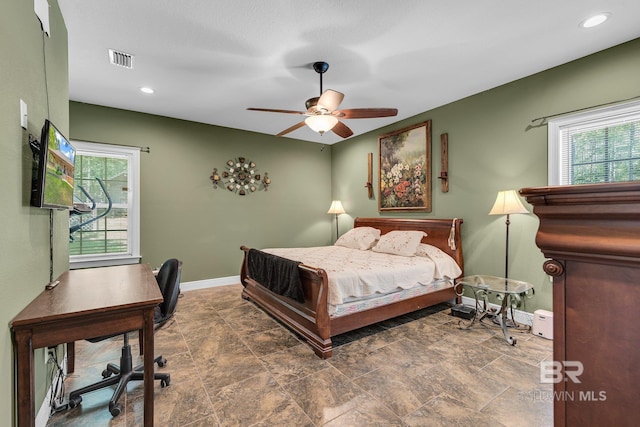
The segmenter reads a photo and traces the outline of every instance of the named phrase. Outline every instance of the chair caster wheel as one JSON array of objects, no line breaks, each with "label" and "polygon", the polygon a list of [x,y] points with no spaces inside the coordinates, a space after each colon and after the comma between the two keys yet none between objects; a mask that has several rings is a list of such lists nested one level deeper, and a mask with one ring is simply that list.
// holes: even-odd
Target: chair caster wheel
[{"label": "chair caster wheel", "polygon": [[112,416],[115,417],[119,415],[123,412],[124,409],[122,405],[118,403],[114,405],[110,405],[109,410]]},{"label": "chair caster wheel", "polygon": [[162,357],[158,359],[157,364],[160,368],[165,367],[167,363],[167,359],[163,357]]},{"label": "chair caster wheel", "polygon": [[102,376],[104,380],[112,375],[112,372],[107,369],[106,369],[102,371]]},{"label": "chair caster wheel", "polygon": [[82,401],[82,397],[81,396],[78,396],[74,397],[69,397],[68,405],[69,409],[72,409],[78,406],[79,406]]},{"label": "chair caster wheel", "polygon": [[161,389],[162,388],[164,388],[170,385],[170,377],[166,378],[168,379],[162,379],[160,382]]}]

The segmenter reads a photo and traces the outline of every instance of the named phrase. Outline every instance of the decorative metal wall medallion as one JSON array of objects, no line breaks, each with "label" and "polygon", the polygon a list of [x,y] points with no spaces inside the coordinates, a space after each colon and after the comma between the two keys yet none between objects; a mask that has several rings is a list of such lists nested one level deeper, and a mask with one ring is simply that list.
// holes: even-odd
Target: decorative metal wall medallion
[{"label": "decorative metal wall medallion", "polygon": [[217,189],[220,185],[228,190],[243,196],[262,189],[266,192],[271,182],[266,171],[263,177],[259,174],[256,165],[253,161],[247,161],[243,156],[236,159],[227,161],[223,172],[219,173],[217,168],[214,169],[210,178],[213,183],[213,187]]}]

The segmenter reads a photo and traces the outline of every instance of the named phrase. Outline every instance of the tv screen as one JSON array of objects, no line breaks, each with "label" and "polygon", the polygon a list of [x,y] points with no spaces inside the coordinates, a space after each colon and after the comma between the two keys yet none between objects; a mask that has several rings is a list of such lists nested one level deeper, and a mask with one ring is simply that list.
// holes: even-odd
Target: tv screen
[{"label": "tv screen", "polygon": [[35,157],[31,204],[37,207],[56,209],[71,209],[73,205],[75,150],[66,138],[48,119],[42,129],[39,151]]}]

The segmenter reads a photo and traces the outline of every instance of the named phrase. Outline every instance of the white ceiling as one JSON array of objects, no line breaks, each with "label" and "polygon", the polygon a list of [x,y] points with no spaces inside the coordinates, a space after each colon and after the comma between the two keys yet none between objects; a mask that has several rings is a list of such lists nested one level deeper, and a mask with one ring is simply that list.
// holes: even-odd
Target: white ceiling
[{"label": "white ceiling", "polygon": [[[319,77],[310,65],[317,60],[331,64],[323,79],[324,89],[333,89],[346,94],[340,108],[390,107],[399,109],[398,117],[344,120],[356,136],[459,99],[640,37],[640,1],[636,0],[460,0],[456,1],[416,0],[177,0],[59,0],[69,37],[69,95],[72,100],[274,135],[300,121],[305,116],[249,111],[247,106],[304,111],[304,100],[319,95]],[[343,139],[330,132],[321,136],[305,126],[286,136],[330,145]],[[133,71],[109,64],[109,48],[135,55]],[[593,29],[579,28],[580,21],[597,12],[610,12],[610,20]],[[139,92],[140,86],[154,87],[156,94],[149,95]]]}]

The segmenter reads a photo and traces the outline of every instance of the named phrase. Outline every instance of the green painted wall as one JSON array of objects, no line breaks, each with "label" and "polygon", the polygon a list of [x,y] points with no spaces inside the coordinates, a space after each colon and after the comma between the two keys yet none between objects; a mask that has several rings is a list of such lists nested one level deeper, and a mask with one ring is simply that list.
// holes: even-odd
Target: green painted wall
[{"label": "green painted wall", "polygon": [[[354,216],[378,216],[377,197],[369,201],[364,187],[367,177],[367,153],[374,152],[374,184],[378,179],[378,135],[426,120],[432,119],[433,209],[431,213],[387,214],[383,216],[432,217],[436,218],[463,217],[463,244],[466,274],[504,275],[505,249],[505,217],[487,215],[499,190],[547,185],[547,126],[532,123],[532,119],[633,97],[640,96],[640,39],[633,41],[529,77],[478,94],[338,144],[332,147],[332,181],[334,197],[341,200],[348,214],[341,216],[341,228],[347,230]],[[532,214],[511,216],[509,277],[534,283],[536,293],[534,298],[526,301],[526,310],[532,312],[539,308],[551,310],[551,284],[542,270],[543,256],[534,242],[539,220]],[[450,188],[448,194],[440,191],[440,136],[448,132]],[[525,204],[531,212],[531,205]]]},{"label": "green painted wall", "polygon": [[[7,426],[14,424],[15,407],[12,341],[8,324],[15,315],[43,290],[49,279],[49,210],[29,207],[32,158],[28,143],[28,133],[35,134],[39,140],[41,128],[47,115],[47,100],[45,86],[45,67],[41,26],[34,12],[33,1],[2,1],[0,8],[0,127],[0,168],[3,186],[0,207],[0,219],[2,223],[2,235],[0,242],[0,324],[5,325],[0,332],[0,425]],[[50,118],[64,133],[68,132],[68,87],[67,32],[56,0],[50,0],[51,37],[44,40],[46,61],[46,81],[48,90]],[[54,211],[54,276],[56,277],[68,268],[68,212]],[[35,356],[35,376],[36,408],[41,406],[47,387],[43,351],[37,350]],[[28,107],[28,128],[25,132],[20,126],[19,99],[25,100]]]},{"label": "green painted wall", "polygon": [[[238,275],[242,258],[241,245],[257,247],[325,245],[331,243],[331,216],[326,213],[331,201],[331,149],[318,144],[127,111],[71,102],[70,107],[72,139],[132,146],[150,147],[150,154],[141,153],[141,253],[144,261],[156,266],[167,258],[176,257],[183,261],[183,281],[193,281]],[[240,196],[223,188],[214,189],[210,177],[215,166],[221,173],[227,161],[241,156],[255,162],[260,173],[267,172],[272,181],[268,190]]]}]

